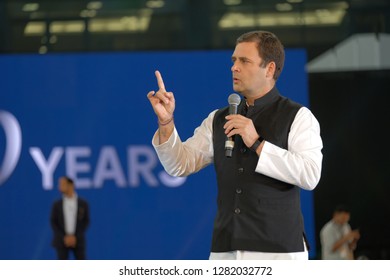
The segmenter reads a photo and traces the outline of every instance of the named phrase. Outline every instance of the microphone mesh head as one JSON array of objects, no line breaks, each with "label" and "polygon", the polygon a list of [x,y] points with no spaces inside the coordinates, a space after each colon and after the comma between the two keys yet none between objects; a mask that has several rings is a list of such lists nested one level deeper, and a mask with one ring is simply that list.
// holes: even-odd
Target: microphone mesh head
[{"label": "microphone mesh head", "polygon": [[234,93],[232,94],[230,94],[228,98],[228,103],[231,105],[239,105],[239,104],[241,100],[240,96],[238,94]]}]

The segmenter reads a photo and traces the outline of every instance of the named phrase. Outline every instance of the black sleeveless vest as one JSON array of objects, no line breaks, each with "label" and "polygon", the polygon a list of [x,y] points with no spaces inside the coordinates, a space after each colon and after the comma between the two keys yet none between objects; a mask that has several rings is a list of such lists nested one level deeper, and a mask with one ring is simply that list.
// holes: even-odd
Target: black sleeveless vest
[{"label": "black sleeveless vest", "polygon": [[[218,186],[218,196],[217,201],[218,209],[214,224],[211,252],[223,252],[235,250],[241,250],[282,253],[304,251],[303,243],[304,233],[304,228],[300,202],[300,190],[297,186],[291,185],[255,172],[258,159],[257,154],[246,147],[240,136],[236,135],[234,139],[235,144],[232,157],[226,158],[224,148],[226,137],[223,126],[226,121],[225,116],[229,113],[228,106],[217,111],[214,117],[213,127],[214,165],[216,171]],[[250,106],[246,114],[246,100],[244,98],[239,105],[238,113],[244,114],[252,120],[258,133],[269,142],[287,150],[289,131],[296,114],[302,106],[280,95],[275,86],[270,92],[263,97],[256,100],[254,106]]]}]

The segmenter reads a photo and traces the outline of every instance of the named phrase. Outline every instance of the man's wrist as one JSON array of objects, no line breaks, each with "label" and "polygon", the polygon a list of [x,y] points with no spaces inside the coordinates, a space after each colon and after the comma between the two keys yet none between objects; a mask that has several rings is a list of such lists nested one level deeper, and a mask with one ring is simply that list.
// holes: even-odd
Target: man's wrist
[{"label": "man's wrist", "polygon": [[172,122],[174,119],[173,114],[172,117],[166,121],[162,122],[159,120],[158,121],[159,126],[165,126]]},{"label": "man's wrist", "polygon": [[259,139],[258,138],[250,148],[250,150],[251,150],[256,153],[258,148],[264,140],[264,138],[260,136]]}]

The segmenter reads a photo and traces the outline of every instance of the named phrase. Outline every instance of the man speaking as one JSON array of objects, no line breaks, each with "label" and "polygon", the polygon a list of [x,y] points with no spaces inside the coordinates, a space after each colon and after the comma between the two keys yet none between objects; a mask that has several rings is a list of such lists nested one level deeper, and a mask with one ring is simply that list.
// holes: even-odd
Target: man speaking
[{"label": "man speaking", "polygon": [[[322,161],[322,142],[319,123],[309,109],[281,95],[276,86],[276,81],[284,68],[284,47],[275,35],[266,31],[254,31],[243,34],[237,39],[235,49],[232,55],[232,75],[233,89],[243,97],[237,107],[237,113],[230,113],[229,106],[212,112],[208,116],[195,131],[193,136],[182,143],[174,124],[175,99],[173,93],[166,90],[160,71],[155,72],[159,89],[155,91],[150,91],[147,96],[158,119],[158,129],[153,138],[152,143],[165,170],[172,176],[188,176],[213,163],[215,168],[218,186],[218,209],[214,224],[210,259],[308,259],[308,245],[305,236],[300,200],[300,189],[313,190],[320,180]],[[226,142],[234,139],[234,144],[227,143],[232,152],[226,153]]]}]

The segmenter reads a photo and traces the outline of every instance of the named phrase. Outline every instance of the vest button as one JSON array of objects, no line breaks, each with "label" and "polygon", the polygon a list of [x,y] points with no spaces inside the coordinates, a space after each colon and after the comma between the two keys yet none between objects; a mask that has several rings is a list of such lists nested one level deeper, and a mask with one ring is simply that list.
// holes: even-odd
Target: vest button
[{"label": "vest button", "polygon": [[242,189],[241,188],[237,188],[236,191],[237,194],[241,194],[242,193]]},{"label": "vest button", "polygon": [[237,208],[234,210],[235,214],[240,214],[241,211],[240,208]]},{"label": "vest button", "polygon": [[244,171],[244,168],[240,167],[242,168],[238,168],[238,171],[241,175]]}]

